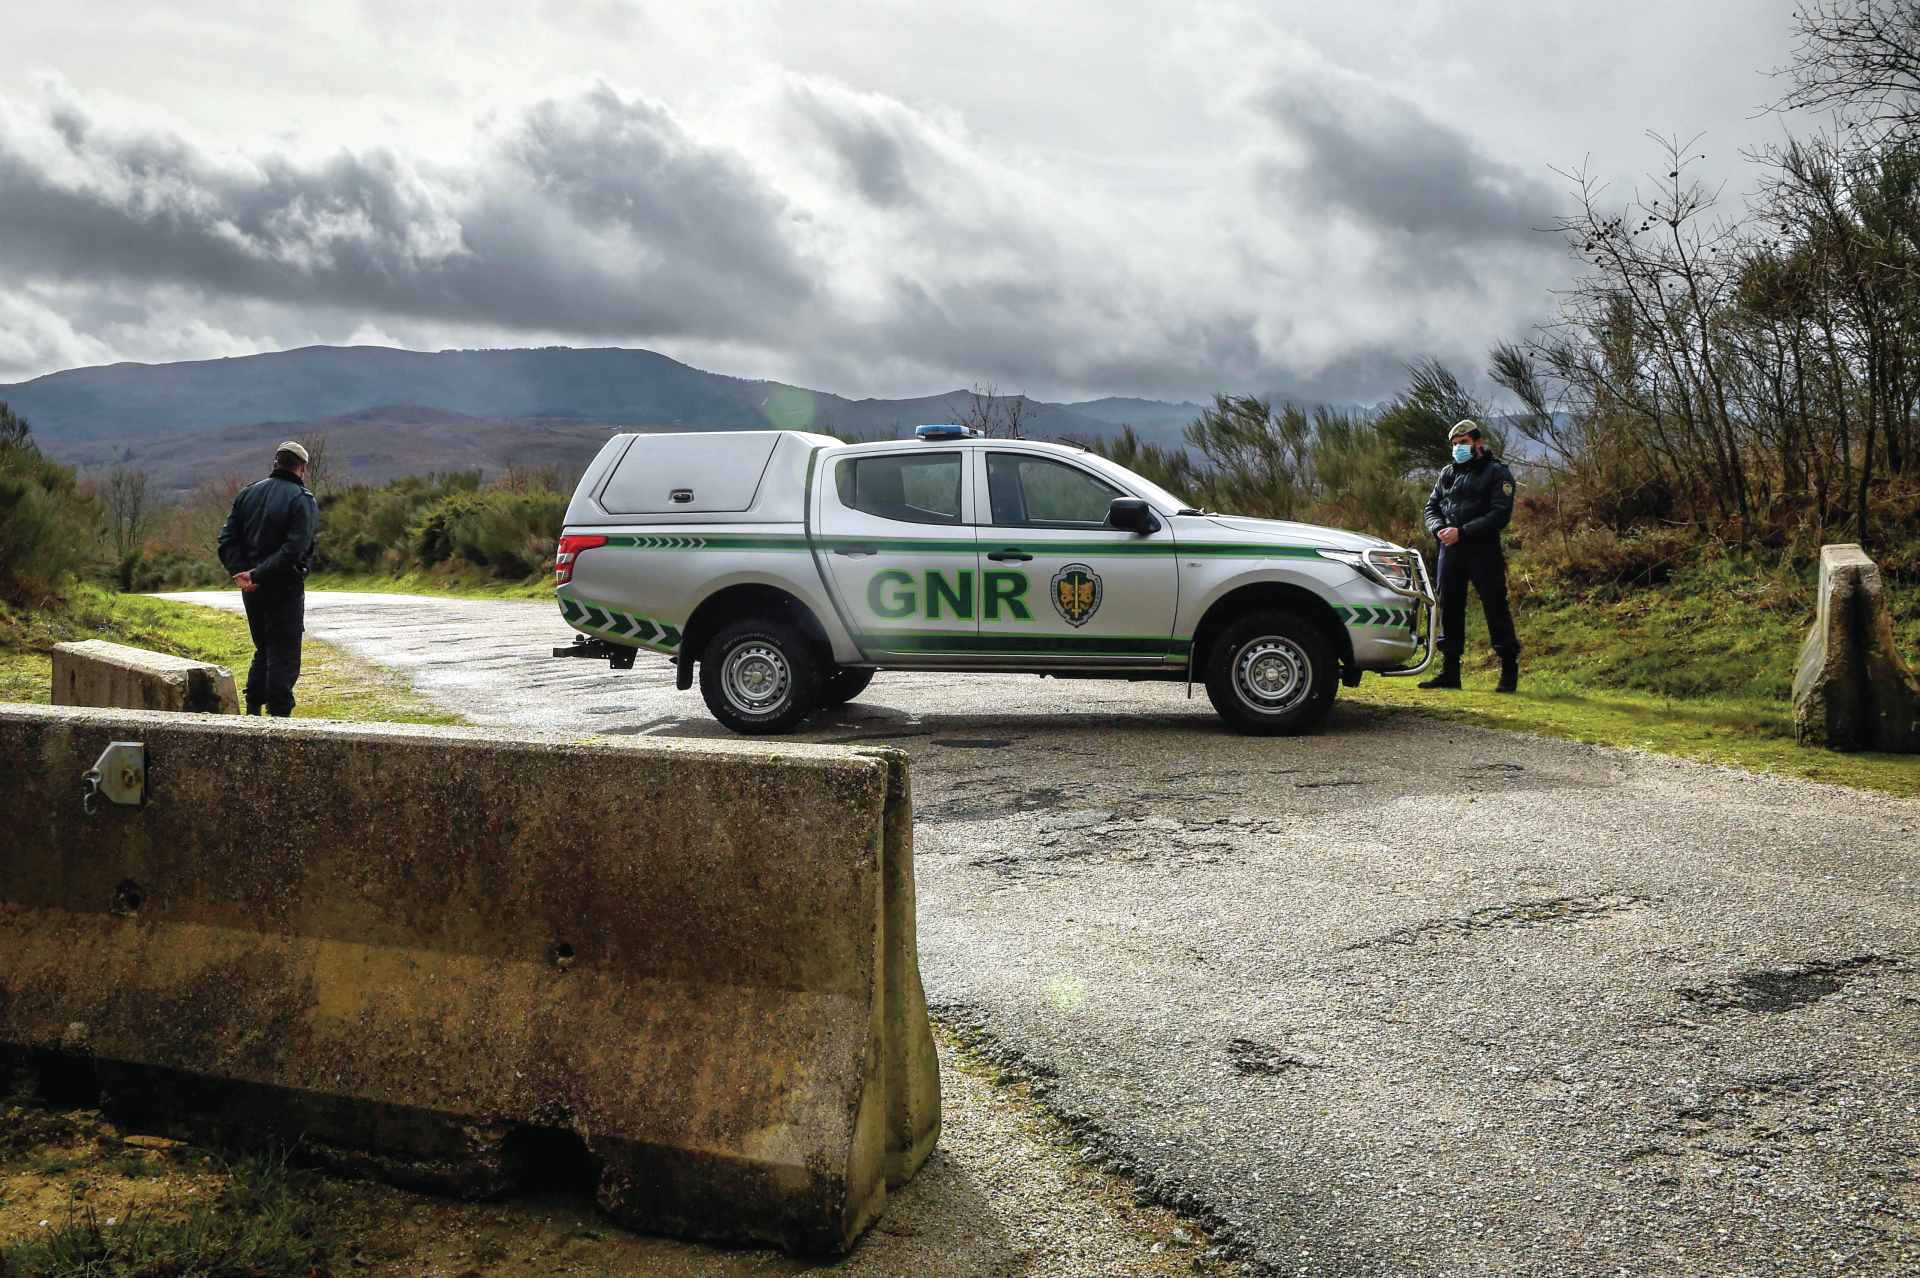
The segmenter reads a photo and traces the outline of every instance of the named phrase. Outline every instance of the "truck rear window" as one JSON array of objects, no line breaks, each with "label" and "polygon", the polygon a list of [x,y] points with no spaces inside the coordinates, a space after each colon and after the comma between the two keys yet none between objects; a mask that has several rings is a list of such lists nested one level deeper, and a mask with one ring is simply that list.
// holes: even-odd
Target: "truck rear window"
[{"label": "truck rear window", "polygon": [[961,456],[957,452],[842,459],[836,466],[835,479],[839,499],[843,506],[886,519],[917,523],[960,524]]}]

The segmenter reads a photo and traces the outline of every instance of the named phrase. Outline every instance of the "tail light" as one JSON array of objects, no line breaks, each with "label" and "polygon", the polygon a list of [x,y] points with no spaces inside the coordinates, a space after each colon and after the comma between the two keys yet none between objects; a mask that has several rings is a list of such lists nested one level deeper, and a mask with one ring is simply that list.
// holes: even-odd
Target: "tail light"
[{"label": "tail light", "polygon": [[563,536],[559,539],[555,558],[556,586],[569,584],[577,555],[587,549],[607,545],[607,538],[603,536]]}]

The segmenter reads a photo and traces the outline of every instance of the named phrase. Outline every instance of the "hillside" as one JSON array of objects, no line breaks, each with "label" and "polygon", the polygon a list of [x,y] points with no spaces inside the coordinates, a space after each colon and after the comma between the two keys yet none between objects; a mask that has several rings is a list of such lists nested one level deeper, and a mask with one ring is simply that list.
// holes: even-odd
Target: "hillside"
[{"label": "hillside", "polygon": [[[311,347],[286,352],[158,365],[124,364],[68,370],[0,388],[0,399],[31,421],[44,450],[56,458],[90,467],[125,459],[162,471],[167,487],[185,486],[227,467],[226,459],[251,456],[268,437],[324,431],[353,439],[351,475],[375,480],[408,468],[495,468],[509,461],[539,458],[574,465],[615,430],[733,430],[784,427],[879,438],[908,433],[915,424],[948,420],[968,403],[964,390],[914,399],[861,399],[706,372],[653,352],[618,348],[415,352],[375,347]],[[1142,400],[1099,400],[1081,406],[1031,403],[1027,433],[1046,437],[1112,435],[1121,421],[1137,421],[1150,439],[1174,440],[1193,407]]]},{"label": "hillside", "polygon": [[379,486],[403,474],[478,469],[489,479],[516,465],[557,465],[564,474],[582,470],[609,436],[634,426],[574,418],[481,418],[415,404],[375,407],[326,419],[261,422],[144,438],[86,442],[52,449],[62,460],[93,472],[124,460],[151,470],[156,486],[165,491],[185,491],[212,477],[233,473],[251,477],[265,471],[273,448],[281,441],[327,435],[335,473]]}]

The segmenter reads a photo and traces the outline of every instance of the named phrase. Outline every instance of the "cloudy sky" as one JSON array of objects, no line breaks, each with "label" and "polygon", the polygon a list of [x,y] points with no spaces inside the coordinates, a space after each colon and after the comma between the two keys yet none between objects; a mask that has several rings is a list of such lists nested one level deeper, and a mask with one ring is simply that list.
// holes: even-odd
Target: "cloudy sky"
[{"label": "cloudy sky", "polygon": [[1402,360],[1430,353],[1476,368],[1490,341],[1522,335],[1547,316],[1571,265],[1547,227],[1566,200],[1558,169],[1587,164],[1624,197],[1657,156],[1643,131],[1703,133],[1704,171],[1735,205],[1753,181],[1738,152],[1780,135],[1768,70],[1789,57],[1791,0],[1350,0],[676,0],[196,0],[90,0],[82,6],[10,0],[0,48],[0,382],[90,363],[206,358],[326,342],[427,348],[566,344],[647,346],[717,371],[778,378],[855,396],[921,394],[982,381],[1052,399],[1111,394],[1194,397],[1222,388],[1371,401],[1392,393]]}]

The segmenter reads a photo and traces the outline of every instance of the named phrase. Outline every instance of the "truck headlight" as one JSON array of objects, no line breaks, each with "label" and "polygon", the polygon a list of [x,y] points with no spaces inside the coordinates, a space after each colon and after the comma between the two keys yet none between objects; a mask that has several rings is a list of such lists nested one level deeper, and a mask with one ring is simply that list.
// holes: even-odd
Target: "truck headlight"
[{"label": "truck headlight", "polygon": [[1317,552],[1322,557],[1345,564],[1364,576],[1377,580],[1397,590],[1410,591],[1416,589],[1418,581],[1412,559],[1413,551],[1398,549],[1364,552],[1339,549],[1320,548]]}]

